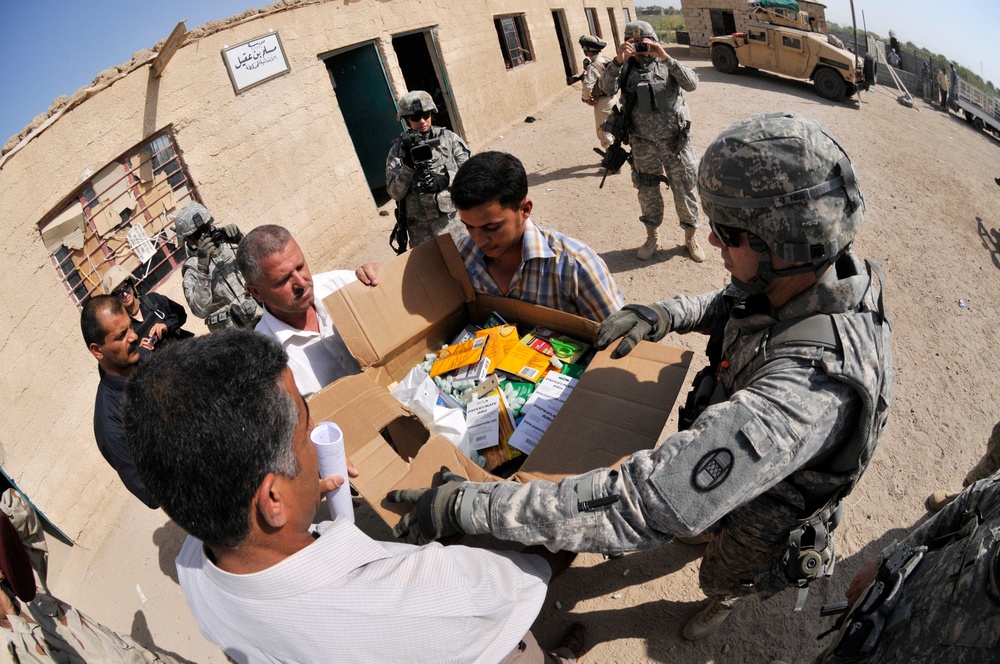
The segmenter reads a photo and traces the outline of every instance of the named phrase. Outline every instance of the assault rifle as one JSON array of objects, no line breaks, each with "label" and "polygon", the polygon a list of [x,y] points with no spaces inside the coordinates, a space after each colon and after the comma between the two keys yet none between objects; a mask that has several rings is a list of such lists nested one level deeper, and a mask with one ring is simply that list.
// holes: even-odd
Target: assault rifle
[{"label": "assault rifle", "polygon": [[604,184],[609,173],[617,173],[626,162],[631,162],[633,156],[621,146],[629,143],[632,127],[631,116],[638,97],[636,93],[629,94],[625,91],[632,65],[632,58],[628,58],[623,66],[618,78],[618,86],[625,101],[621,108],[616,106],[606,122],[610,124],[609,131],[615,138],[614,143],[605,150],[594,147],[594,151],[602,157],[601,166],[605,169],[599,188],[603,188]]}]

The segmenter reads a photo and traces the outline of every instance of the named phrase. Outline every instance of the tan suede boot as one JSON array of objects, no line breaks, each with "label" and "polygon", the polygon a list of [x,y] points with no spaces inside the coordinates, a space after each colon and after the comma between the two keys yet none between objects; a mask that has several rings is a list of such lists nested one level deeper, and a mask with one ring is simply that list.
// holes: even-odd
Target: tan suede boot
[{"label": "tan suede boot", "polygon": [[696,235],[697,229],[693,228],[685,228],[686,247],[691,259],[695,262],[700,263],[704,261],[706,257],[704,250],[699,245]]},{"label": "tan suede boot", "polygon": [[647,238],[645,242],[637,251],[636,255],[637,259],[644,261],[650,259],[657,248],[658,236],[658,229],[650,226],[646,226]]}]

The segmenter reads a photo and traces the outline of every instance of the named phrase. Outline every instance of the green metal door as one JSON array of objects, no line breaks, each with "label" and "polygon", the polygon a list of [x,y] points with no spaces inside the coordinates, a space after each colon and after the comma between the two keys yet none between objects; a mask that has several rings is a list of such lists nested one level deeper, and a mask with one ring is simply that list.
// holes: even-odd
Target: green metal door
[{"label": "green metal door", "polygon": [[375,190],[385,186],[385,164],[387,155],[393,141],[401,132],[400,123],[396,117],[396,105],[391,93],[379,53],[372,42],[329,56],[324,60],[330,73],[340,108],[370,189]]}]

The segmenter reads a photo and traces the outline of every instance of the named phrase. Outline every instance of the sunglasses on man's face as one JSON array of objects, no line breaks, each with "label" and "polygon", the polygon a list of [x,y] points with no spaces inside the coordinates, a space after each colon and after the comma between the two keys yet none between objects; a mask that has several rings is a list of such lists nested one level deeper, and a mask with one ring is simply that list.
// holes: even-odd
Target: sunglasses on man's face
[{"label": "sunglasses on man's face", "polygon": [[709,220],[710,227],[715,235],[725,246],[733,248],[739,247],[741,243],[741,237],[746,231],[734,227],[716,223],[716,222]]},{"label": "sunglasses on man's face", "polygon": [[133,293],[133,285],[127,281],[117,288],[113,290],[111,294],[118,299],[123,299],[126,293]]},{"label": "sunglasses on man's face", "polygon": [[418,121],[426,119],[431,117],[431,111],[422,111],[406,116],[408,120],[414,121]]}]

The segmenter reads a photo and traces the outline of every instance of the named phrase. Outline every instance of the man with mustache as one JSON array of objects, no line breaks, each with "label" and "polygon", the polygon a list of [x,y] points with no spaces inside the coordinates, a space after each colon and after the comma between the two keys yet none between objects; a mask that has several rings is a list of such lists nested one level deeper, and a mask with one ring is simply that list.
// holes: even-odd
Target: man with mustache
[{"label": "man with mustache", "polygon": [[263,225],[249,232],[239,245],[236,256],[237,265],[246,282],[247,291],[264,306],[264,314],[254,330],[277,340],[289,355],[289,365],[300,393],[306,398],[340,377],[361,372],[360,368],[344,343],[322,301],[326,296],[355,280],[354,273],[348,270],[336,270],[312,276],[301,249],[288,230],[278,225]]},{"label": "man with mustache", "polygon": [[88,349],[98,362],[100,381],[96,397],[94,416],[94,429],[96,441],[105,460],[113,467],[128,490],[151,509],[158,509],[158,503],[148,492],[138,476],[131,453],[126,444],[121,415],[121,406],[126,382],[139,363],[139,338],[132,328],[131,319],[120,301],[112,295],[97,295],[88,300],[81,313],[81,330]]}]

